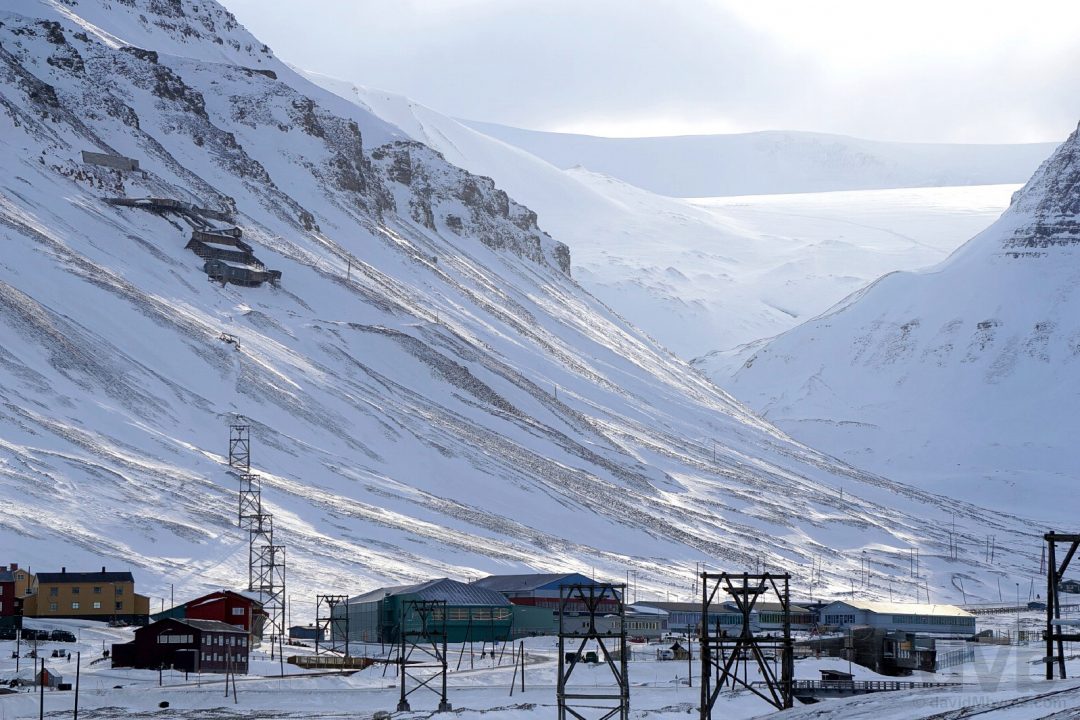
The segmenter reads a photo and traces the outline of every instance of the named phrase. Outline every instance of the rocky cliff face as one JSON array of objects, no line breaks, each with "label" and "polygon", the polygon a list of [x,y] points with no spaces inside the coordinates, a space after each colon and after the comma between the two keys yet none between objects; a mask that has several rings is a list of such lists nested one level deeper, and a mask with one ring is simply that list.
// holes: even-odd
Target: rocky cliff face
[{"label": "rocky cliff face", "polygon": [[371,157],[393,189],[404,189],[400,202],[411,218],[429,230],[476,238],[492,249],[507,250],[522,258],[541,264],[550,263],[566,274],[570,274],[570,252],[565,244],[555,242],[537,227],[537,214],[513,201],[489,178],[476,176],[447,164],[437,152],[419,142],[398,141],[375,149]]},{"label": "rocky cliff face", "polygon": [[[287,190],[299,184],[308,184],[356,220],[370,224],[402,204],[405,216],[433,231],[437,215],[442,228],[527,260],[569,271],[567,252],[537,228],[535,214],[512,201],[488,179],[473,176],[447,164],[439,155],[422,146],[393,140],[394,131],[374,121],[380,141],[390,142],[368,154],[357,118],[339,112],[349,107],[322,92],[320,102],[280,78],[292,72],[278,62],[268,48],[247,35],[228,12],[216,5],[154,0],[127,0],[102,20],[137,27],[136,38],[152,44],[167,36],[166,51],[127,44],[88,20],[72,25],[58,21],[8,14],[0,27],[0,75],[11,92],[0,99],[11,120],[58,155],[72,157],[81,149],[141,157],[144,173],[132,187],[120,185],[114,173],[111,188],[116,193],[181,191],[184,199],[215,207],[235,209],[236,199],[203,173],[191,173],[187,155],[200,155],[220,172],[243,180],[244,187],[265,207],[299,231],[320,231],[321,225],[312,207]],[[228,50],[229,63],[203,59],[207,45]],[[76,178],[88,172],[69,159],[56,169]],[[255,146],[265,142],[284,149],[280,155]],[[90,171],[100,183],[110,175]],[[188,52],[182,57],[168,55],[169,50]]]},{"label": "rocky cliff face", "polygon": [[1077,129],[1039,169],[1027,184],[1014,195],[1012,210],[1015,214],[1028,216],[1027,222],[1022,223],[1004,243],[1004,247],[1015,253],[1023,253],[1027,256],[1044,256],[1046,248],[1057,246],[1073,246],[1080,242],[1080,222],[1076,219],[1080,211],[1080,128]]}]

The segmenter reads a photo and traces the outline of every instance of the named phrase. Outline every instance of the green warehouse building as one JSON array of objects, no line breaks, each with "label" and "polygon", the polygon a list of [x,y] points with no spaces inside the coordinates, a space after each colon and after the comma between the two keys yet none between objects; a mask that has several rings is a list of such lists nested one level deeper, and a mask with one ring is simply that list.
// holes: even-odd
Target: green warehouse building
[{"label": "green warehouse building", "polygon": [[348,615],[348,642],[393,643],[399,640],[403,622],[406,632],[420,631],[420,619],[410,605],[411,601],[445,601],[447,643],[476,642],[500,642],[512,637],[514,618],[513,607],[508,599],[499,592],[443,578],[412,585],[384,587],[349,599],[347,603],[335,606],[332,612],[334,640],[342,641],[345,630],[342,620]]}]

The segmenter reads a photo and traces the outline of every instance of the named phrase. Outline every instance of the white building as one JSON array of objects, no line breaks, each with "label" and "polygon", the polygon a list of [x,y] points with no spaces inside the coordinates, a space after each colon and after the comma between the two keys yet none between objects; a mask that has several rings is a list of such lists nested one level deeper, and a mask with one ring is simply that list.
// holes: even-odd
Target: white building
[{"label": "white building", "polygon": [[865,600],[844,600],[831,603],[820,609],[820,623],[823,627],[842,629],[854,626],[867,626],[892,631],[939,634],[970,635],[976,633],[976,621],[975,616],[954,605],[870,601]]}]

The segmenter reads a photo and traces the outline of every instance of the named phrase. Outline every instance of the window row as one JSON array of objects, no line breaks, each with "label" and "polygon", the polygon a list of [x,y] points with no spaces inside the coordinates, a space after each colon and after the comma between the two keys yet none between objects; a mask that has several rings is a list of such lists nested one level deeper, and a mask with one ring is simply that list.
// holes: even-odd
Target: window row
[{"label": "window row", "polygon": [[247,637],[243,635],[224,635],[207,633],[202,636],[202,643],[204,646],[219,645],[243,647],[247,647]]},{"label": "window row", "polygon": [[[91,608],[95,610],[102,610],[102,603],[99,601],[93,601],[91,604]],[[71,610],[81,610],[81,601],[75,601],[70,604]],[[49,605],[49,612],[58,612],[58,603],[52,601]],[[114,611],[123,611],[123,605],[122,601],[116,601],[114,605]]]},{"label": "window row", "polygon": [[[49,589],[49,597],[58,597],[60,588],[56,586],[51,586]],[[68,588],[71,595],[80,595],[82,587],[78,586],[72,586]],[[119,596],[124,594],[124,588],[120,586],[114,586],[114,594]],[[92,594],[102,594],[102,586],[92,586]]]},{"label": "window row", "polygon": [[187,634],[162,633],[158,637],[157,644],[191,644],[193,641],[193,635]]},{"label": "window row", "polygon": [[920,624],[945,625],[966,627],[975,625],[975,617],[950,616],[908,615],[892,615],[892,622],[896,624]]},{"label": "window row", "polygon": [[230,661],[241,666],[246,666],[246,659],[242,656],[235,656],[231,657],[227,654],[203,652],[202,655],[202,662],[205,663],[216,662],[214,663],[230,662]]}]

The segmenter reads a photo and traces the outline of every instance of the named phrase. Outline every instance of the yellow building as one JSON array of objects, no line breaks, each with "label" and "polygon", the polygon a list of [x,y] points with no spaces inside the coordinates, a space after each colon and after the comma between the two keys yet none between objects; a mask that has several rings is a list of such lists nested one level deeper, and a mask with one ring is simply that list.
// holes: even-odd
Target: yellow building
[{"label": "yellow building", "polygon": [[43,618],[74,618],[107,621],[120,621],[132,624],[147,624],[149,612],[149,597],[135,593],[133,575],[129,572],[107,572],[103,566],[100,572],[67,572],[65,566],[60,573],[37,573],[37,593],[24,601],[24,616]]}]

